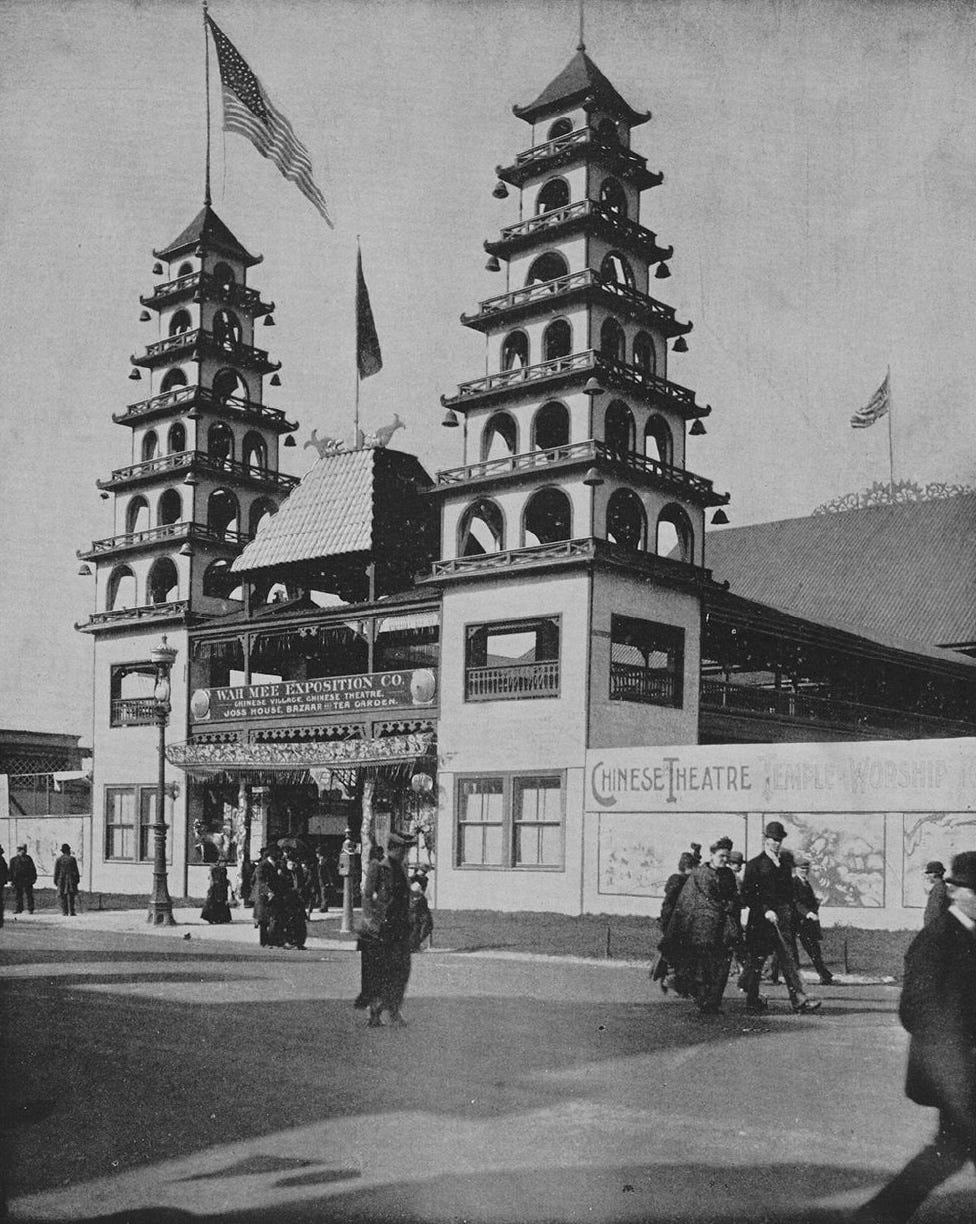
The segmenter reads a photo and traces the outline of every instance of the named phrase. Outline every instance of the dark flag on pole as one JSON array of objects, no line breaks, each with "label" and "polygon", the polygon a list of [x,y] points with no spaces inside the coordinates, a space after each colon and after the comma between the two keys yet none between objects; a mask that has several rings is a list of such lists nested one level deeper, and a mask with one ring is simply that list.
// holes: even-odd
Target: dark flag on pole
[{"label": "dark flag on pole", "polygon": [[216,48],[222,87],[224,130],[246,136],[261,154],[273,162],[285,178],[293,182],[313,205],[330,227],[335,228],[325,199],[313,178],[311,159],[307,149],[295,134],[288,119],[275,108],[266,92],[245,60],[208,14],[207,19]]},{"label": "dark flag on pole", "polygon": [[361,253],[357,248],[356,320],[357,326],[357,362],[359,377],[363,379],[377,373],[382,367],[382,356],[362,267]]}]

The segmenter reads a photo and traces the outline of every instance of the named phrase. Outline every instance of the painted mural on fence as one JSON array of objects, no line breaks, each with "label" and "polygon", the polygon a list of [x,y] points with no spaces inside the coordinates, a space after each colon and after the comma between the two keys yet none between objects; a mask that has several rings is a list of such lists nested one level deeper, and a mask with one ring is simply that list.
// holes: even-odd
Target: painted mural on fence
[{"label": "painted mural on fence", "polygon": [[[883,908],[885,903],[885,813],[844,813],[782,813],[777,815],[789,833],[784,845],[795,855],[804,854],[811,859],[810,882],[823,906],[843,908]],[[756,814],[750,822],[750,832],[759,833],[761,824],[770,817]]]},{"label": "painted mural on fence", "polygon": [[676,871],[679,857],[693,842],[700,843],[707,858],[708,845],[724,834],[731,837],[738,848],[745,851],[745,814],[682,814],[679,820],[668,814],[649,814],[605,813],[600,816],[598,855],[598,893],[606,895],[663,898],[665,881]]},{"label": "painted mural on fence", "polygon": [[964,812],[903,813],[903,870],[902,903],[905,907],[924,907],[926,899],[924,884],[924,867],[930,860],[939,860],[949,869],[953,855],[976,848],[976,815]]}]

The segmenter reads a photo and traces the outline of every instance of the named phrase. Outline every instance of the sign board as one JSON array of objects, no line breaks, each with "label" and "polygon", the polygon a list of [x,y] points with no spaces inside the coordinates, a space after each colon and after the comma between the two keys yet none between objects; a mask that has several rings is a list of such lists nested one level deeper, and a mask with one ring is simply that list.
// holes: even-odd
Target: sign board
[{"label": "sign board", "polygon": [[437,686],[436,673],[429,668],[320,678],[265,684],[220,686],[196,690],[191,696],[190,709],[192,723],[314,717],[365,713],[403,707],[427,706],[433,702]]}]

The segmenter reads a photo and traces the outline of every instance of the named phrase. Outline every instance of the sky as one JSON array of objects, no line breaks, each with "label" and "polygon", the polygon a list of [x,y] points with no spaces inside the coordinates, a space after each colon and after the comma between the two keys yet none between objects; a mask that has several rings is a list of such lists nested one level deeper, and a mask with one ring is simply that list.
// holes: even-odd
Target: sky
[{"label": "sky", "polygon": [[[976,484],[971,364],[976,350],[976,174],[976,5],[960,0],[585,0],[586,51],[633,107],[654,113],[633,144],[665,182],[644,195],[641,222],[675,249],[671,279],[654,282],[656,294],[694,324],[687,354],[672,357],[668,376],[713,406],[705,437],[689,439],[688,468],[731,493],[731,525],[808,515],[821,503],[889,478],[888,423],[853,431],[848,421],[891,369],[894,478]],[[353,294],[358,237],[385,368],[362,385],[361,416],[367,432],[402,416],[394,446],[417,454],[430,472],[462,463],[460,431],[442,429],[440,396],[484,372],[484,338],[458,323],[481,300],[506,290],[505,275],[486,272],[482,243],[518,219],[517,193],[494,199],[495,168],[531,144],[531,131],[511,110],[532,101],[573,56],[579,37],[579,0],[213,0],[210,10],[304,142],[336,219],[336,230],[242,136],[222,133],[215,64],[211,71],[213,207],[245,246],[265,258],[248,279],[276,304],[276,329],[256,337],[282,364],[280,389],[266,388],[266,401],[300,423],[297,448],[282,451],[282,469],[301,476],[316,456],[303,445],[310,432],[352,438],[355,373]],[[0,553],[0,727],[90,735],[92,640],[73,628],[92,613],[92,580],[79,576],[76,551],[117,530],[94,481],[131,462],[131,431],[110,419],[140,397],[128,359],[157,337],[156,322],[139,323],[139,297],[152,289],[153,250],[171,242],[203,205],[206,116],[202,6],[193,0],[0,0],[0,411],[2,415]]]}]

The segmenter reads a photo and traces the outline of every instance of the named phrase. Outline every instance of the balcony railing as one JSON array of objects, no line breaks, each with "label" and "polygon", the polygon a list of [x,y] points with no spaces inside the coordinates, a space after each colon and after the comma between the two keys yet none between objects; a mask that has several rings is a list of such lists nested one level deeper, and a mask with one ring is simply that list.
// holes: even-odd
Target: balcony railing
[{"label": "balcony railing", "polygon": [[98,555],[138,547],[154,542],[185,539],[211,543],[216,542],[240,546],[250,542],[251,536],[247,533],[227,530],[222,532],[195,522],[183,521],[155,527],[142,531],[132,532],[93,541],[89,551],[77,553],[80,559],[89,559]]},{"label": "balcony railing", "polygon": [[642,293],[631,286],[604,278],[592,269],[585,269],[545,282],[540,282],[479,302],[479,315],[462,316],[462,321],[467,323],[484,315],[490,315],[543,301],[576,290],[595,287],[621,298],[642,314],[653,318],[666,326],[674,321],[674,309]]},{"label": "balcony railing", "polygon": [[88,621],[75,627],[85,630],[124,621],[141,620],[158,620],[185,615],[189,608],[189,600],[181,600],[112,610],[93,613]]},{"label": "balcony railing", "polygon": [[687,471],[634,452],[618,452],[602,441],[588,440],[554,448],[498,458],[438,472],[434,483],[441,487],[467,483],[474,480],[495,478],[560,462],[586,463],[600,459],[627,467],[632,471],[653,475],[670,486],[703,497],[711,497],[713,482]]},{"label": "balcony railing", "polygon": [[300,478],[273,471],[267,468],[220,458],[201,451],[182,451],[114,470],[109,481],[100,482],[100,487],[108,487],[112,484],[180,469],[191,466],[197,469],[249,479],[290,489],[300,483]]},{"label": "balcony railing", "polygon": [[457,397],[444,397],[442,403],[448,407],[466,399],[545,379],[582,372],[606,372],[612,378],[663,399],[683,411],[695,409],[694,392],[657,375],[607,356],[595,350],[587,350],[527,366],[510,369],[459,384]]},{"label": "balcony railing", "polygon": [[610,143],[592,128],[583,127],[561,136],[532,147],[516,155],[515,169],[533,169],[537,163],[544,162],[562,153],[578,149],[582,151],[591,145],[611,152],[632,170],[638,170],[646,168],[646,158],[634,153],[618,143]]},{"label": "balcony railing", "polygon": [[824,723],[845,730],[885,729],[901,731],[907,736],[931,737],[950,729],[957,734],[973,735],[974,724],[905,710],[883,707],[785,689],[773,689],[734,684],[703,678],[700,685],[700,704],[703,709],[733,713],[744,713],[790,720]]},{"label": "balcony railing", "polygon": [[213,332],[200,328],[182,332],[147,345],[145,357],[138,359],[137,364],[144,364],[149,360],[175,352],[184,348],[191,348],[202,345],[225,354],[241,363],[262,366],[269,364],[269,359],[267,351],[248,345],[230,340],[219,341]]},{"label": "balcony railing", "polygon": [[472,701],[485,700],[515,699],[559,696],[559,660],[541,662],[485,667],[467,667],[465,675],[465,698]]},{"label": "balcony railing", "polygon": [[260,295],[258,290],[235,282],[224,282],[207,273],[202,273],[198,271],[157,285],[151,295],[139,298],[143,305],[149,305],[154,301],[188,293],[198,288],[205,289],[211,297],[248,310],[260,305]]},{"label": "balcony railing", "polygon": [[673,253],[673,248],[658,248],[656,234],[604,205],[594,201],[582,200],[531,217],[501,230],[502,243],[532,236],[575,220],[591,217],[607,222],[626,238],[644,247],[649,246],[660,252],[664,258]]},{"label": "balcony railing", "polygon": [[640,703],[671,706],[676,704],[677,678],[674,673],[648,669],[638,666],[611,661],[610,668],[610,699],[636,702]]},{"label": "balcony railing", "polygon": [[110,725],[114,727],[124,726],[151,725],[156,721],[157,704],[151,696],[142,698],[126,698],[112,699],[111,704]]},{"label": "balcony railing", "polygon": [[216,397],[210,389],[194,385],[179,387],[128,406],[123,414],[113,414],[113,421],[117,423],[158,412],[165,412],[184,405],[199,404],[212,410],[252,419],[257,418],[275,426],[287,423],[284,412],[240,397],[230,396]]}]

